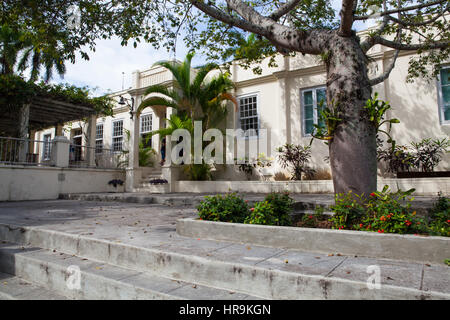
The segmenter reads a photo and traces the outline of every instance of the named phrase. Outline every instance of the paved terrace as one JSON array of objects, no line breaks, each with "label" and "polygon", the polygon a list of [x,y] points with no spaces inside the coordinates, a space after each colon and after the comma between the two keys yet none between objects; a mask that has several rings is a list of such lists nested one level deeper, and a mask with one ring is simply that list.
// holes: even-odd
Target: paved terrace
[{"label": "paved terrace", "polygon": [[[106,240],[112,243],[129,244],[138,247],[149,248],[223,261],[275,270],[337,278],[366,282],[368,276],[366,266],[377,265],[381,268],[382,284],[442,293],[450,298],[450,268],[442,264],[431,265],[426,263],[406,262],[341,255],[333,252],[334,255],[320,254],[271,247],[255,246],[251,244],[186,238],[178,235],[175,227],[177,219],[197,216],[195,209],[185,205],[172,205],[93,201],[61,200],[9,202],[0,203],[0,224],[20,226],[30,226],[45,230],[54,230],[74,235]],[[295,195],[296,200],[315,198],[327,201],[333,201],[330,195]],[[177,195],[161,195],[160,197],[187,197],[178,193]],[[259,199],[263,195],[248,195],[252,200]],[[422,198],[426,203],[430,199]],[[189,197],[202,197],[199,195]]]}]

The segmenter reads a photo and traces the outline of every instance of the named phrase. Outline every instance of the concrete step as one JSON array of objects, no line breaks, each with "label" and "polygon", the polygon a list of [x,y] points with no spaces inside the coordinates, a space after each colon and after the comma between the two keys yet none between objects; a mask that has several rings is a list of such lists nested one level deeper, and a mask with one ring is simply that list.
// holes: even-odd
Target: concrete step
[{"label": "concrete step", "polygon": [[[0,270],[17,276],[26,280],[36,282],[40,286],[47,288],[44,292],[49,293],[49,296],[60,297],[61,295],[72,299],[109,300],[162,299],[181,300],[185,299],[202,300],[240,300],[257,298],[248,295],[166,278],[149,273],[114,266],[100,262],[58,252],[32,247],[9,244],[0,245]],[[7,295],[14,297],[14,292],[3,288]],[[20,294],[16,298],[21,299]]]},{"label": "concrete step", "polygon": [[[178,237],[159,240],[157,247],[147,247],[79,235],[70,233],[31,227],[20,227],[9,225],[0,225],[0,238],[12,242],[53,250],[88,259],[93,259],[109,265],[158,275],[163,277],[269,299],[450,299],[450,270],[445,266],[402,262],[393,260],[364,258],[349,256],[320,254],[275,248]],[[371,266],[379,266],[382,275],[380,289],[373,289],[367,285],[370,276],[367,272]],[[149,235],[147,240],[142,239],[143,243],[150,243],[156,240]],[[442,277],[447,278],[443,283]]]},{"label": "concrete step", "polygon": [[23,279],[16,276],[0,272],[0,300],[66,300],[67,297],[58,294],[41,286],[29,281]]},{"label": "concrete step", "polygon": [[170,192],[170,185],[168,184],[156,184],[144,183],[140,183],[139,187],[134,189],[134,192],[145,193],[166,193]]},{"label": "concrete step", "polygon": [[162,173],[160,172],[156,172],[154,173],[141,178],[141,181],[149,181],[155,179],[163,179]]}]

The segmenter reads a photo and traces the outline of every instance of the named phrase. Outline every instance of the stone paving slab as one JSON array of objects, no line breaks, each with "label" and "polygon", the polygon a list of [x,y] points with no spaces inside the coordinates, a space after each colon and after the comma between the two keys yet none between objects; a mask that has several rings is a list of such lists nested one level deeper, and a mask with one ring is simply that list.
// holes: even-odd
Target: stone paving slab
[{"label": "stone paving slab", "polygon": [[23,280],[18,277],[0,272],[0,300],[66,300],[67,298],[31,282]]},{"label": "stone paving slab", "polygon": [[177,235],[175,231],[176,220],[180,218],[196,217],[195,209],[184,206],[167,206],[155,204],[134,204],[130,203],[63,200],[51,200],[49,201],[37,201],[6,203],[0,203],[0,224],[35,227],[40,229],[59,231],[74,235],[82,235],[90,239],[97,239],[144,248],[154,249],[201,257],[218,261],[223,261],[273,270],[293,272],[304,274],[325,276],[331,278],[364,281],[368,278],[367,265],[380,265],[383,284],[450,293],[450,268],[444,265],[429,265],[396,261],[384,259],[371,259],[359,257],[318,254],[286,249],[210,240],[188,238]]}]

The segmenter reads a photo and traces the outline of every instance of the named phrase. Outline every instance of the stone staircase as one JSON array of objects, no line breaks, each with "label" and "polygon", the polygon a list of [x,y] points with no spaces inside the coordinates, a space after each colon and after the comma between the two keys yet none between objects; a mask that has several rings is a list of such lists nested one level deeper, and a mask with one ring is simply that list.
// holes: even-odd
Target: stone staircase
[{"label": "stone staircase", "polygon": [[[192,299],[235,300],[258,299],[450,299],[450,294],[440,276],[448,274],[448,267],[386,260],[380,260],[291,251],[267,247],[186,238],[171,234],[173,244],[164,240],[164,244],[157,247],[146,247],[42,228],[0,225],[0,272],[10,274],[13,279],[29,284],[33,292],[42,288],[42,299],[152,299]],[[383,269],[383,286],[375,291],[367,287],[367,266],[378,265]],[[26,299],[26,295],[20,294],[13,290],[0,287],[0,299]],[[423,278],[419,288],[415,279],[422,271]],[[79,279],[79,287],[71,287],[67,283],[77,284],[70,278]],[[75,276],[69,269],[75,265],[80,272]],[[400,275],[406,276],[410,281],[401,280]],[[153,238],[147,238],[146,243],[151,242]]]},{"label": "stone staircase", "polygon": [[164,180],[162,174],[162,170],[160,166],[156,166],[155,168],[146,168],[143,170],[141,179],[137,188],[132,191],[139,193],[166,193],[170,192],[170,187],[168,183],[152,183],[152,181],[160,180]]}]

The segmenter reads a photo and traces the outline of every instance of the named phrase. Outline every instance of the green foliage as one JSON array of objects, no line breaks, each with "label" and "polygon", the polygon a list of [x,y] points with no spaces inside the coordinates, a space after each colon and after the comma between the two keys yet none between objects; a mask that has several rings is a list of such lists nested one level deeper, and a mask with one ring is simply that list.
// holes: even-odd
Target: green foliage
[{"label": "green foliage", "polygon": [[362,197],[351,192],[344,194],[339,194],[335,196],[335,205],[331,206],[331,210],[335,213],[329,220],[333,223],[333,229],[348,229],[356,223],[361,217],[364,214],[365,210],[364,206],[362,204]]},{"label": "green foliage", "polygon": [[211,72],[218,69],[217,65],[211,63],[197,69],[195,75],[191,75],[192,70],[191,63],[194,54],[188,54],[183,62],[173,61],[161,61],[154,64],[169,69],[175,79],[177,89],[166,88],[165,86],[155,85],[148,88],[145,93],[146,96],[156,94],[144,100],[138,108],[138,114],[145,108],[151,106],[165,106],[174,108],[180,113],[185,114],[192,123],[192,129],[194,121],[202,121],[204,131],[208,129],[216,126],[225,118],[227,111],[226,102],[231,101],[237,105],[237,101],[229,92],[234,86],[232,82],[229,78],[229,74],[220,72],[216,77],[208,78]]},{"label": "green foliage", "polygon": [[314,125],[314,131],[312,135],[314,138],[322,140],[331,140],[338,125],[342,120],[342,113],[338,110],[337,105],[334,105],[334,102],[332,102],[333,108],[323,107],[324,103],[323,99],[320,103],[318,110],[319,110],[319,123]]},{"label": "green foliage", "polygon": [[314,214],[304,214],[301,219],[301,226],[303,227],[314,228],[318,227],[320,223],[329,219],[322,213],[324,212],[324,208],[319,206],[317,206],[314,211],[315,211]]},{"label": "green foliage", "polygon": [[435,167],[437,166],[441,159],[443,154],[448,152],[448,148],[450,147],[450,139],[444,137],[442,140],[436,139],[426,138],[417,143],[413,142],[411,144],[414,149],[414,158],[413,163],[416,168],[423,172],[433,172]]},{"label": "green foliage", "polygon": [[385,150],[378,148],[377,152],[378,154],[378,160],[386,162],[388,166],[388,171],[393,173],[415,169],[424,172],[433,172],[436,166],[438,165],[442,158],[443,154],[447,153],[450,145],[450,138],[437,139],[425,138],[418,142],[411,142],[411,146],[404,146],[396,145],[395,141],[390,140],[391,146]]},{"label": "green foliage", "polygon": [[113,99],[107,96],[97,97],[92,97],[89,87],[78,87],[67,84],[47,84],[43,82],[36,84],[31,82],[27,82],[20,77],[15,75],[0,75],[0,110],[5,111],[13,111],[17,110],[25,103],[30,103],[34,97],[44,98],[92,107],[97,113],[105,116],[112,115],[112,111],[114,106]]},{"label": "green foliage", "polygon": [[254,204],[254,207],[250,209],[250,215],[245,219],[244,223],[249,224],[273,225],[277,225],[277,221],[273,206],[267,201],[259,202]]},{"label": "green foliage", "polygon": [[189,180],[196,181],[202,181],[211,180],[211,167],[210,165],[206,163],[201,163],[203,164],[193,164],[185,165],[184,170]]},{"label": "green foliage", "polygon": [[409,196],[415,191],[412,189],[404,192],[402,191],[398,191],[394,193],[390,192],[387,186],[380,192],[375,192],[371,194],[365,205],[366,214],[359,225],[354,228],[358,229],[372,231],[376,231],[380,233],[397,233],[401,234],[410,233],[419,233],[424,231],[425,224],[423,220],[416,217],[416,213],[411,211],[411,202],[414,198]]},{"label": "green foliage", "polygon": [[414,164],[414,155],[408,151],[410,149],[406,146],[396,144],[393,140],[391,146],[384,150],[380,147],[377,151],[377,157],[378,161],[384,161],[387,165],[387,171],[393,173],[410,171]]},{"label": "green foliage", "polygon": [[293,199],[290,197],[288,192],[279,193],[277,192],[272,192],[266,196],[264,201],[270,204],[273,208],[273,213],[275,217],[276,225],[287,226],[291,225],[292,221],[290,215],[293,209]]},{"label": "green foliage", "polygon": [[243,223],[249,213],[249,209],[246,201],[239,197],[234,193],[230,194],[224,195],[206,196],[204,201],[203,199],[200,204],[197,208],[198,212],[200,218],[204,220],[217,221],[239,223]]},{"label": "green foliage", "polygon": [[152,167],[154,166],[155,158],[157,153],[156,152],[152,147],[148,146],[146,146],[148,142],[148,139],[150,139],[150,136],[146,136],[145,141],[142,139],[140,139],[139,144],[139,167]]},{"label": "green foliage", "polygon": [[[139,148],[138,152],[139,160],[139,167],[153,167],[155,160],[156,152],[153,148],[146,146],[151,136],[149,135],[144,140],[140,139],[138,144]],[[128,166],[129,158],[128,160],[129,154],[129,150],[125,148],[116,156],[117,166],[119,168],[125,168]],[[127,145],[130,141],[131,134],[130,130],[124,129],[126,138]]]},{"label": "green foliage", "polygon": [[23,80],[21,77],[13,75],[0,75],[0,109],[2,113],[9,112],[13,112],[18,110],[22,105],[30,103],[36,95],[36,90],[35,86],[31,85]]},{"label": "green foliage", "polygon": [[293,200],[289,197],[289,193],[272,193],[266,196],[265,201],[257,202],[250,209],[246,201],[234,193],[224,195],[207,196],[200,204],[197,208],[198,212],[200,218],[205,220],[229,222],[240,223],[288,226],[292,224],[290,214],[292,211]]},{"label": "green foliage", "polygon": [[304,146],[300,145],[286,144],[276,150],[281,154],[278,155],[278,159],[281,164],[282,168],[289,168],[292,172],[292,180],[302,180],[302,174],[306,174],[307,176],[311,176],[314,174],[315,170],[309,167],[308,163],[311,157],[311,145]]},{"label": "green foliage", "polygon": [[[389,137],[388,142],[392,142],[393,141],[390,135],[392,124],[401,122],[397,119],[391,119],[385,120],[386,112],[392,107],[386,102],[378,99],[378,94],[379,93],[375,92],[374,97],[369,99],[364,107],[367,111],[370,120],[374,125],[378,132],[384,133]],[[382,130],[381,127],[384,124],[388,124],[388,131]]]},{"label": "green foliage", "polygon": [[414,198],[411,196],[414,190],[391,192],[386,185],[382,191],[372,193],[367,197],[350,193],[346,194],[342,194],[336,197],[336,205],[330,207],[335,214],[330,220],[333,224],[333,229],[349,229],[382,233],[414,234],[419,233],[427,233],[428,229],[424,220],[416,216],[416,212],[411,210],[411,202]]},{"label": "green foliage", "polygon": [[255,203],[253,208],[250,209],[250,215],[245,219],[244,223],[251,224],[273,225],[280,226],[290,226],[292,223],[290,215],[292,211],[293,200],[290,198],[288,193],[272,193],[267,195],[264,201]]},{"label": "green foliage", "polygon": [[450,199],[442,195],[442,193],[440,193],[437,201],[434,205],[431,211],[430,221],[428,225],[430,234],[438,236],[450,236]]}]

